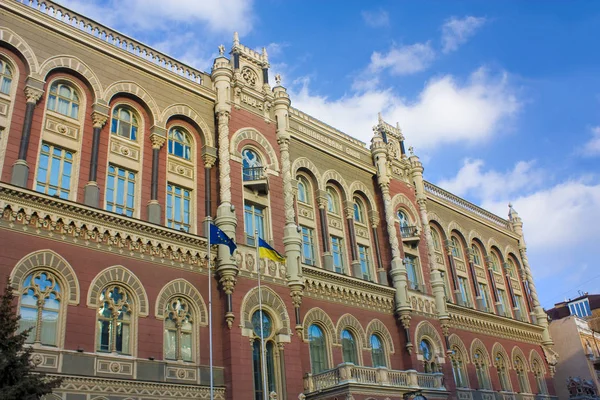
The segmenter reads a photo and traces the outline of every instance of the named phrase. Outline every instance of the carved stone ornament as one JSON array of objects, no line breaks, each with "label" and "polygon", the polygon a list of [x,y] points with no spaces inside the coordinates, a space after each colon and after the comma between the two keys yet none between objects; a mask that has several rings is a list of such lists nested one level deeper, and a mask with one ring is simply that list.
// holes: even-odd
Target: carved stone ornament
[{"label": "carved stone ornament", "polygon": [[223,56],[225,51],[225,48],[223,44],[222,44],[218,46],[219,54],[221,56]]},{"label": "carved stone ornament", "polygon": [[275,77],[276,84],[279,85],[281,84],[281,76],[280,74],[276,74]]},{"label": "carved stone ornament", "polygon": [[256,73],[250,68],[248,67],[244,67],[241,73],[241,75],[245,82],[249,85],[255,86],[256,85],[258,81],[258,77]]},{"label": "carved stone ornament", "polygon": [[106,123],[108,119],[108,116],[104,114],[97,112],[92,112],[93,127],[96,128],[102,128]]},{"label": "carved stone ornament", "polygon": [[150,139],[152,144],[152,148],[155,149],[159,149],[163,146],[166,141],[166,138],[163,136],[155,134],[151,134]]},{"label": "carved stone ornament", "polygon": [[223,291],[228,295],[232,294],[236,284],[236,277],[231,275],[225,275],[220,278],[220,282],[222,286]]}]

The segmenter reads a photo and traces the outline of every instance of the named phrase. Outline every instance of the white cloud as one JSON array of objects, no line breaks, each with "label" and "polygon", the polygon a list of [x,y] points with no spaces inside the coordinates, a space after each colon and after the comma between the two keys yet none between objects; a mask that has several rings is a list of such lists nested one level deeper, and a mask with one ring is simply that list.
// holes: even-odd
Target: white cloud
[{"label": "white cloud", "polygon": [[381,112],[386,120],[399,123],[409,144],[417,148],[424,147],[431,148],[449,143],[479,142],[488,139],[509,121],[519,110],[521,106],[511,85],[507,74],[503,73],[498,76],[491,76],[485,69],[479,69],[473,73],[467,81],[459,82],[450,75],[435,78],[426,83],[424,88],[415,101],[409,101],[397,95],[390,89],[372,88],[365,82],[364,91],[356,92],[338,99],[331,99],[310,92],[309,79],[298,80],[299,84],[291,89],[294,106],[310,114],[367,143],[371,140],[373,126],[376,122],[376,113]]},{"label": "white cloud", "polygon": [[453,178],[441,181],[437,184],[445,189],[459,196],[473,195],[481,199],[494,199],[505,196],[509,196],[526,188],[530,189],[534,187],[538,187],[544,181],[544,173],[540,170],[534,168],[535,161],[519,161],[512,170],[505,172],[500,172],[491,170],[484,171],[485,162],[480,159],[466,159],[457,174]]},{"label": "white cloud", "polygon": [[[175,32],[179,31],[177,23],[191,24],[184,29],[193,30],[197,24],[201,24],[213,33],[232,33],[237,30],[242,34],[250,32],[255,19],[252,0],[228,0],[210,1],[184,0],[129,0],[125,8],[120,0],[109,0],[103,5],[95,5],[83,0],[62,0],[60,3],[99,21],[117,28],[124,28],[138,30],[145,30],[149,29]],[[200,36],[197,40],[204,40]]]},{"label": "white cloud", "polygon": [[588,156],[595,156],[600,155],[600,126],[596,126],[591,129],[592,134],[592,138],[585,144],[582,150],[582,154]]},{"label": "white cloud", "polygon": [[442,44],[444,53],[448,53],[457,50],[459,46],[465,43],[486,21],[486,19],[482,17],[467,16],[461,19],[460,18],[452,17],[445,22],[442,27]]},{"label": "white cloud", "polygon": [[408,45],[397,47],[392,47],[388,53],[384,54],[375,51],[371,56],[371,61],[368,68],[371,72],[379,72],[388,68],[392,75],[406,75],[418,72],[428,68],[435,57],[435,53],[429,42],[426,43],[416,43],[412,45]]},{"label": "white cloud", "polygon": [[376,28],[389,26],[389,16],[387,12],[382,9],[374,11],[362,11],[361,14],[365,22],[368,26]]}]

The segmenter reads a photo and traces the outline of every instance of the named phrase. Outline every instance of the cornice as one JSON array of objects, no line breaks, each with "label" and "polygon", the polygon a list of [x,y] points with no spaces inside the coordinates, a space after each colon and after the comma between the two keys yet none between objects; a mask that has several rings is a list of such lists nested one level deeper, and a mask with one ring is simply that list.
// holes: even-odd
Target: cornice
[{"label": "cornice", "polygon": [[305,290],[306,296],[323,300],[330,301],[373,310],[385,313],[394,313],[394,296],[395,290],[389,287],[355,278],[327,271],[319,268],[303,265],[303,272],[305,280]]},{"label": "cornice", "polygon": [[491,336],[509,339],[536,344],[541,344],[543,328],[539,326],[484,312],[447,303],[450,319],[450,325],[452,328],[466,330],[479,333],[483,333]]},{"label": "cornice", "polygon": [[[141,381],[86,377],[70,376],[51,374],[47,375],[62,377],[63,381],[58,391],[82,393],[92,393],[115,394],[121,396],[133,395],[154,398],[176,398],[187,399],[208,398],[210,395],[210,388],[203,385],[181,385],[170,383],[160,383]],[[214,389],[215,399],[225,400],[225,388],[216,386]]]},{"label": "cornice", "polygon": [[167,63],[171,60],[184,70],[194,71],[202,77],[202,83],[197,83],[178,74],[167,67],[163,67],[146,59],[88,33],[59,19],[55,18],[40,11],[31,6],[26,5],[17,0],[0,1],[0,8],[4,8],[24,18],[64,36],[71,38],[87,48],[92,48],[116,58],[128,64],[133,65],[156,77],[170,81],[180,87],[197,94],[211,101],[215,101],[216,95],[212,88],[212,83],[210,75],[185,64],[165,54],[119,32],[105,26],[62,6],[50,4],[46,7],[54,6],[67,11],[69,15],[78,17],[80,23],[89,23],[103,31],[114,34],[128,43],[143,49],[158,57],[163,57],[163,61]]},{"label": "cornice", "polygon": [[101,250],[115,251],[125,256],[135,256],[152,261],[169,262],[173,265],[187,266],[191,268],[203,268],[207,251],[207,243],[205,238],[101,210],[46,195],[4,183],[0,183],[0,225],[28,234],[47,237],[56,240],[64,240],[68,242]]}]

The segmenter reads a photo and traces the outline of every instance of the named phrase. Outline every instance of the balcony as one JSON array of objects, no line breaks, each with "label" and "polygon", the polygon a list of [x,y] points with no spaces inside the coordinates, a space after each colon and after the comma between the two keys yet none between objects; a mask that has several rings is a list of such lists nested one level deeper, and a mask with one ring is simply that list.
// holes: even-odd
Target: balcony
[{"label": "balcony", "polygon": [[267,176],[265,172],[265,167],[259,166],[261,167],[255,167],[243,168],[243,182],[244,186],[249,188],[254,191],[260,194],[267,194],[269,189]]},{"label": "balcony", "polygon": [[379,394],[388,394],[397,397],[409,392],[420,391],[427,397],[432,394],[437,398],[445,398],[448,394],[443,384],[443,373],[426,374],[411,370],[404,371],[392,370],[383,367],[375,368],[371,367],[357,366],[351,363],[342,363],[335,368],[315,375],[308,373],[304,379],[304,393],[307,400],[317,396],[321,398],[324,394],[341,395],[358,391],[362,393]]},{"label": "balcony", "polygon": [[544,395],[538,394],[518,393],[502,391],[498,392],[491,390],[487,390],[481,389],[477,390],[468,388],[457,388],[457,398],[460,400],[556,400],[557,396]]},{"label": "balcony", "polygon": [[402,237],[402,241],[406,243],[413,243],[418,242],[420,238],[420,234],[419,230],[417,226],[400,226],[400,232]]}]

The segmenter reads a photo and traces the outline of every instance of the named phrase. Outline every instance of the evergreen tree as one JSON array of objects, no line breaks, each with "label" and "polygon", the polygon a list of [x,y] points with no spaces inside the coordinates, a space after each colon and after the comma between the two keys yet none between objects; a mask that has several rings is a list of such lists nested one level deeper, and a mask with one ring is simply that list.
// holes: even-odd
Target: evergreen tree
[{"label": "evergreen tree", "polygon": [[13,289],[8,278],[4,292],[0,297],[0,400],[32,400],[41,398],[45,394],[51,393],[53,388],[58,387],[63,379],[57,378],[48,378],[43,373],[34,372],[35,368],[30,361],[32,350],[30,346],[24,345],[31,329],[18,333],[20,316],[15,311]]}]

